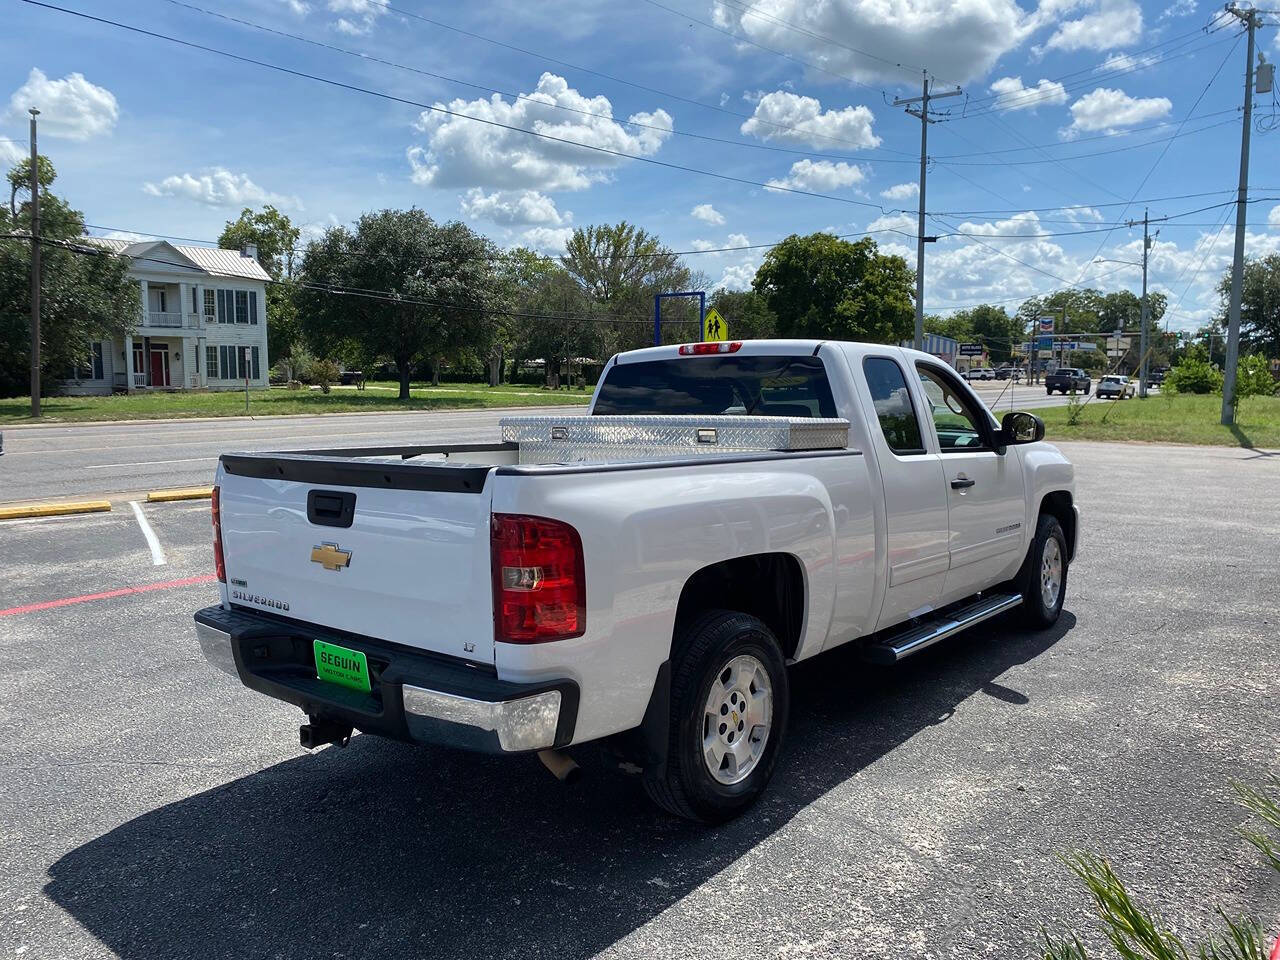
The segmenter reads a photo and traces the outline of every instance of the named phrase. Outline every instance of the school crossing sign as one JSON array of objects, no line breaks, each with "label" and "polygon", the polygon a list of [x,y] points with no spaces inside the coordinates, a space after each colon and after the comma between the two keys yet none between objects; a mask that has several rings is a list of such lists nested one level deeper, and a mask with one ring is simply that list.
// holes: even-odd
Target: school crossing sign
[{"label": "school crossing sign", "polygon": [[702,341],[707,342],[721,342],[729,340],[729,331],[727,323],[714,307],[706,312],[703,322],[703,334]]}]

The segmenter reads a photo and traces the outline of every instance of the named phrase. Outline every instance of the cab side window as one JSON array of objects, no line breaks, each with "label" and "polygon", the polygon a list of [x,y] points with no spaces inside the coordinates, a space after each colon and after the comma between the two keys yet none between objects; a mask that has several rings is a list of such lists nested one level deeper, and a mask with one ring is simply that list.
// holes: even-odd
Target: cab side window
[{"label": "cab side window", "polygon": [[866,357],[863,362],[863,369],[882,433],[890,449],[897,455],[925,454],[921,429],[901,366],[890,358]]},{"label": "cab side window", "polygon": [[971,400],[960,392],[942,372],[924,364],[918,364],[917,369],[938,437],[941,453],[956,452],[966,452],[986,447],[983,425],[986,417],[973,407]]}]

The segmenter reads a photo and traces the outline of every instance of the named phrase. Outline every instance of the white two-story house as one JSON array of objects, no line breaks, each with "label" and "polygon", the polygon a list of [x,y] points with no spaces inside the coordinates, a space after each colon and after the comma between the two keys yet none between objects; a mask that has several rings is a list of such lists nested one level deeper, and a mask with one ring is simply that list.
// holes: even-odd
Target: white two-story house
[{"label": "white two-story house", "polygon": [[172,244],[164,240],[130,241],[86,238],[90,242],[131,258],[130,274],[140,283],[142,308],[132,332],[121,339],[94,342],[84,364],[68,372],[62,388],[67,394],[92,395],[153,390],[243,390],[247,379],[250,387],[265,388],[268,384],[266,285],[271,279],[256,260],[256,250],[251,244],[241,251]]}]

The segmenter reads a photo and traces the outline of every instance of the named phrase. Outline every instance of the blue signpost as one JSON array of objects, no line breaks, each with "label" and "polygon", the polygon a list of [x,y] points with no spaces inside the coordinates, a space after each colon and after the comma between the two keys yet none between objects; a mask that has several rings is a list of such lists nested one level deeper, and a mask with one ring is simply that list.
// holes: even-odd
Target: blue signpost
[{"label": "blue signpost", "polygon": [[679,292],[657,294],[654,298],[654,346],[661,345],[661,300],[668,298],[697,297],[699,301],[699,338],[700,338],[706,311],[704,291],[685,291]]}]

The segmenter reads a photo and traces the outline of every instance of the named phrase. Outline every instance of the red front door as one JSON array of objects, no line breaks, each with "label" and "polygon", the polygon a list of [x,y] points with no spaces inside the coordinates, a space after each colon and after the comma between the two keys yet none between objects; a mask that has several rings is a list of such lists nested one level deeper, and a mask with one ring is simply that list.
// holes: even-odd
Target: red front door
[{"label": "red front door", "polygon": [[168,365],[167,351],[153,349],[150,354],[151,386],[169,386]]}]

